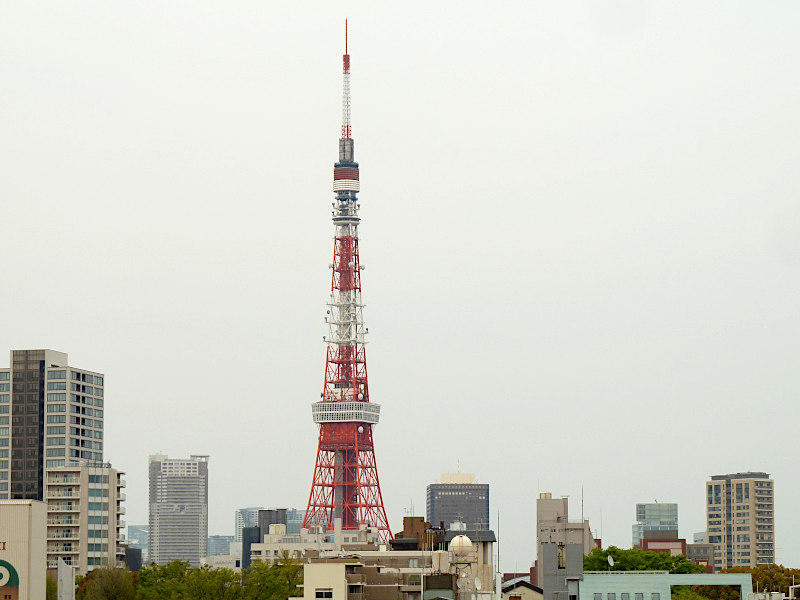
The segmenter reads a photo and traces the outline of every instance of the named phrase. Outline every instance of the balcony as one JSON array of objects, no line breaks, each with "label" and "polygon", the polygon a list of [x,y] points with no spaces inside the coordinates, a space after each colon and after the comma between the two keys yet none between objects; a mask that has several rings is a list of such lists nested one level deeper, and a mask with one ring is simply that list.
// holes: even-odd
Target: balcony
[{"label": "balcony", "polygon": [[117,498],[118,501],[125,501],[126,499],[126,494],[124,493],[120,493]]},{"label": "balcony", "polygon": [[48,484],[73,484],[78,482],[78,478],[71,476],[60,476],[51,474],[47,481]]},{"label": "balcony", "polygon": [[76,533],[77,532],[64,531],[60,532],[48,532],[47,539],[77,539],[78,537]]},{"label": "balcony", "polygon": [[119,516],[119,514],[125,514],[126,512],[126,511],[125,507],[121,506],[118,506],[116,512]]},{"label": "balcony", "polygon": [[56,545],[47,547],[47,554],[78,554],[78,548],[77,543],[76,545],[66,546]]},{"label": "balcony", "polygon": [[47,520],[47,525],[59,525],[68,526],[73,525],[77,526],[78,525],[77,521],[73,521],[70,517],[63,517],[61,518],[52,518]]},{"label": "balcony", "polygon": [[[47,563],[47,568],[50,569],[54,569],[58,567],[58,560],[48,560]],[[63,557],[68,565],[72,565],[72,561],[71,557]]]},{"label": "balcony", "polygon": [[116,527],[118,528],[122,528],[126,527],[126,521],[119,519],[118,519],[116,523]]},{"label": "balcony", "polygon": [[67,491],[61,490],[55,489],[57,490],[48,490],[47,498],[79,498],[80,494],[76,491]]},{"label": "balcony", "polygon": [[118,485],[121,487],[127,487],[127,481],[123,478],[120,477],[118,480]]},{"label": "balcony", "polygon": [[78,503],[73,503],[71,504],[49,504],[47,508],[48,512],[79,512],[79,507]]}]

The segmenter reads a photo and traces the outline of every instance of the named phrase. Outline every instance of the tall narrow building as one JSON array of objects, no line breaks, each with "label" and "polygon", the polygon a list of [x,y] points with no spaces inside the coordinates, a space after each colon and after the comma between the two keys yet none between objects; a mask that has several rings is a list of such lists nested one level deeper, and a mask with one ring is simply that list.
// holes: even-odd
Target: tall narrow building
[{"label": "tall narrow building", "polygon": [[44,499],[46,469],[60,467],[77,460],[103,462],[104,374],[68,365],[68,354],[46,349],[12,350],[10,369],[0,369],[0,499]]},{"label": "tall narrow building", "polygon": [[326,320],[328,326],[325,379],[319,401],[312,405],[313,421],[319,425],[318,449],[310,495],[304,521],[304,527],[319,525],[331,530],[339,519],[343,530],[358,530],[361,523],[365,523],[379,530],[383,542],[392,538],[382,499],[373,442],[373,428],[379,421],[380,406],[371,401],[368,384],[365,344],[367,329],[364,325],[361,280],[362,265],[360,261],[358,229],[360,204],[356,194],[360,191],[359,166],[355,160],[350,115],[350,56],[347,52],[347,35],[343,59],[343,95],[341,136],[339,140],[339,160],[334,164],[333,177],[334,200],[333,204],[334,246],[332,263],[331,293]]},{"label": "tall narrow building", "polygon": [[714,546],[714,571],[735,567],[754,567],[760,564],[771,564],[775,562],[774,491],[774,482],[766,472],[743,472],[739,473],[712,476],[706,484],[707,516],[707,542]]},{"label": "tall narrow building", "polygon": [[164,564],[176,559],[188,561],[192,567],[199,567],[201,558],[207,556],[208,530],[208,455],[193,455],[188,459],[171,459],[162,454],[149,456],[150,509],[149,514],[149,560],[158,564]]}]

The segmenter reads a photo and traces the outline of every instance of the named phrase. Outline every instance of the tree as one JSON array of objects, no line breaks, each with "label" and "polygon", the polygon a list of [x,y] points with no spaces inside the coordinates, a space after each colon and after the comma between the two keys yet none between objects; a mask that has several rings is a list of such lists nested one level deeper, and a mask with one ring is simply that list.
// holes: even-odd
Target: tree
[{"label": "tree", "polygon": [[243,588],[244,588],[243,600],[285,600],[290,597],[303,595],[299,587],[302,582],[303,568],[301,563],[285,552],[277,563],[270,564],[260,561],[255,561],[245,573]]},{"label": "tree", "polygon": [[82,579],[76,594],[76,600],[135,600],[135,591],[132,579],[129,572],[125,569],[113,568],[97,568]]},{"label": "tree", "polygon": [[46,578],[46,600],[57,600],[57,594],[58,586],[57,581],[48,575]]},{"label": "tree", "polygon": [[639,548],[622,549],[612,546],[605,550],[596,548],[589,554],[584,557],[584,571],[609,571],[608,555],[614,559],[613,571],[634,571],[661,570],[679,574],[704,573],[704,567],[688,561],[684,555],[678,555],[674,556],[667,553],[658,553],[650,551],[645,551]]},{"label": "tree", "polygon": [[[747,573],[752,575],[754,590],[782,592],[788,596],[788,587],[793,584],[794,579],[800,583],[800,569],[795,569],[773,564],[751,567],[736,567],[722,570],[721,573]],[[693,586],[693,591],[711,600],[739,600],[739,589],[732,586]]]},{"label": "tree", "polygon": [[221,568],[215,569],[207,565],[198,568],[192,569],[186,574],[186,586],[185,597],[194,600],[241,600],[243,591],[240,581],[240,575],[227,568]]},{"label": "tree", "polygon": [[186,590],[187,576],[189,568],[189,562],[175,560],[163,565],[152,564],[142,568],[138,573],[138,582],[136,593],[137,600],[183,600],[184,594]]}]

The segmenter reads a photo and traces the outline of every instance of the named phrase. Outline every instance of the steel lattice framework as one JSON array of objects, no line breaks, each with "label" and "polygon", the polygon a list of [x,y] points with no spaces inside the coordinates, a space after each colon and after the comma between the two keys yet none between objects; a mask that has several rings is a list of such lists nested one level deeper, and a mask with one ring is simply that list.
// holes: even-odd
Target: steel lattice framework
[{"label": "steel lattice framework", "polygon": [[328,330],[324,389],[320,401],[312,405],[313,419],[319,426],[319,442],[312,486],[303,527],[321,525],[333,530],[334,519],[341,518],[343,530],[358,529],[362,522],[379,530],[381,540],[385,542],[392,538],[383,503],[374,451],[372,429],[379,419],[380,405],[370,402],[365,349],[365,329],[361,296],[361,270],[358,237],[358,218],[359,166],[355,161],[350,116],[350,57],[347,50],[347,33],[346,49],[343,59],[343,101],[341,137],[339,141],[339,161],[335,163],[333,189],[336,195],[332,214],[335,231],[330,300],[328,304]]}]

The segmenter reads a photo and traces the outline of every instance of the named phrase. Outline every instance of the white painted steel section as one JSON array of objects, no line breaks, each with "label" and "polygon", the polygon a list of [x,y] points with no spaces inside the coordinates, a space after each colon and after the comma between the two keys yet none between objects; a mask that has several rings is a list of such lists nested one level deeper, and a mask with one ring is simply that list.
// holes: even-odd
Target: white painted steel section
[{"label": "white painted steel section", "polygon": [[360,192],[360,184],[358,180],[342,179],[334,180],[333,185],[333,192],[344,191],[349,191]]},{"label": "white painted steel section", "polygon": [[324,402],[320,401],[312,404],[312,412],[314,423],[341,422],[358,422],[376,424],[379,422],[380,410],[380,404],[369,402]]}]

